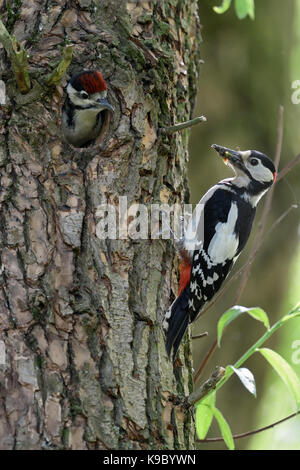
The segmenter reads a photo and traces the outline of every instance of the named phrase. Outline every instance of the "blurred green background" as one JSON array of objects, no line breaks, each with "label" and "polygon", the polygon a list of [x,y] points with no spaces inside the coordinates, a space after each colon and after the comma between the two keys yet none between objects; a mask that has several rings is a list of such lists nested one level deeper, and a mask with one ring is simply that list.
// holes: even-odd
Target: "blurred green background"
[{"label": "blurred green background", "polygon": [[[300,0],[255,0],[255,22],[250,19],[238,20],[232,6],[226,14],[218,15],[211,9],[222,2],[217,0],[199,0],[199,11],[202,37],[201,54],[204,63],[201,67],[198,96],[194,116],[204,114],[208,121],[197,126],[191,131],[189,172],[191,195],[191,202],[196,203],[207,190],[218,181],[231,175],[230,169],[225,167],[210,146],[214,143],[243,150],[254,149],[261,151],[273,158],[276,146],[277,122],[279,105],[284,105],[284,136],[280,170],[300,152],[300,106],[292,103],[292,82],[300,79]],[[248,307],[260,306],[268,313],[271,325],[300,300],[300,208],[293,210],[265,241],[253,265],[250,277],[240,303]],[[248,393],[236,377],[232,378],[217,395],[217,407],[221,410],[235,434],[267,425],[294,412],[295,407],[288,390],[261,356],[257,353],[245,364],[254,374],[257,387],[257,399]],[[265,331],[261,324],[245,316],[238,319],[229,326],[225,334],[222,346],[211,359],[201,379],[206,379],[217,365],[233,364],[240,356]],[[237,449],[300,449],[300,415],[287,422],[254,437],[236,440]],[[194,327],[193,333],[208,331],[209,337],[193,341],[194,365],[195,371],[215,337],[217,320],[224,311],[231,306],[239,284],[237,280],[222,298]],[[300,163],[276,186],[268,228],[286,210],[293,204],[300,204]],[[292,364],[293,342],[300,339],[300,320],[296,319],[280,330],[265,346],[276,350],[289,362],[300,377],[300,364]],[[242,266],[247,259],[257,228],[263,205],[262,199],[256,218],[256,223],[246,250],[240,257],[234,270]],[[221,449],[226,447],[221,443],[199,445],[205,449]],[[207,437],[220,436],[219,428],[214,423]]]}]

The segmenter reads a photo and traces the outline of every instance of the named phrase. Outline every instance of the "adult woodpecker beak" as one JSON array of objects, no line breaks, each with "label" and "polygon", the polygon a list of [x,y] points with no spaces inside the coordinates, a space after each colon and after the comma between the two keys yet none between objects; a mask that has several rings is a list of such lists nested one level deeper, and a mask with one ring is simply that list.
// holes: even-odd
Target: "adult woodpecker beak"
[{"label": "adult woodpecker beak", "polygon": [[237,151],[224,147],[214,144],[211,147],[216,150],[223,159],[224,163],[227,164],[228,162],[232,164],[233,167],[242,168],[240,169],[244,168],[244,160],[242,154],[242,152]]},{"label": "adult woodpecker beak", "polygon": [[113,114],[114,110],[114,109],[112,105],[104,98],[99,98],[97,101],[97,103],[98,107],[102,110],[106,109],[112,112]]}]

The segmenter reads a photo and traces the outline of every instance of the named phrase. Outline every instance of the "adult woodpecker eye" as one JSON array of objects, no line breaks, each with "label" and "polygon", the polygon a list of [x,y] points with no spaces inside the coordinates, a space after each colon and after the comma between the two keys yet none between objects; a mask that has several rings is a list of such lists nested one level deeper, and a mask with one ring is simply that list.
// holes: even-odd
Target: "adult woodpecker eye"
[{"label": "adult woodpecker eye", "polygon": [[257,160],[259,159],[253,158],[251,160],[250,158],[250,163],[253,167],[254,166],[258,165],[259,161]]}]

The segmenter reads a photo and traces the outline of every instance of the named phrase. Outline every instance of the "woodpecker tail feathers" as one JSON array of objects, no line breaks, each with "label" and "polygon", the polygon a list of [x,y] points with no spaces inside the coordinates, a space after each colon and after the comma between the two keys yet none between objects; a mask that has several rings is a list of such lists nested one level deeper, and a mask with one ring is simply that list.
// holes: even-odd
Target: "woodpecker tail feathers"
[{"label": "woodpecker tail feathers", "polygon": [[166,348],[169,358],[173,348],[173,362],[183,336],[188,326],[189,322],[189,306],[190,288],[186,286],[172,304],[166,313],[163,324],[166,340]]},{"label": "woodpecker tail feathers", "polygon": [[191,274],[191,261],[186,251],[182,247],[180,251],[181,261],[179,267],[180,279],[179,284],[179,288],[177,297],[168,310],[165,315],[163,323],[166,339],[166,348],[169,358],[173,348],[173,362],[183,336],[189,324],[189,306],[190,290],[189,286]]}]

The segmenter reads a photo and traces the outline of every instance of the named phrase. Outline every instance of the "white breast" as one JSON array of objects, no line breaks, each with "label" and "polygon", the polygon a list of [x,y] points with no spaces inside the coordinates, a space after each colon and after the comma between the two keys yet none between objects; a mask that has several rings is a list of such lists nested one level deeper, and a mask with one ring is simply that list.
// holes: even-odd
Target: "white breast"
[{"label": "white breast", "polygon": [[69,127],[67,124],[67,116],[63,116],[62,125],[64,134],[69,142],[75,145],[80,146],[88,140],[95,139],[99,134],[101,126],[101,116],[95,128],[95,123],[98,115],[100,111],[95,109],[82,110],[75,110],[74,120],[75,124],[74,127]]}]

